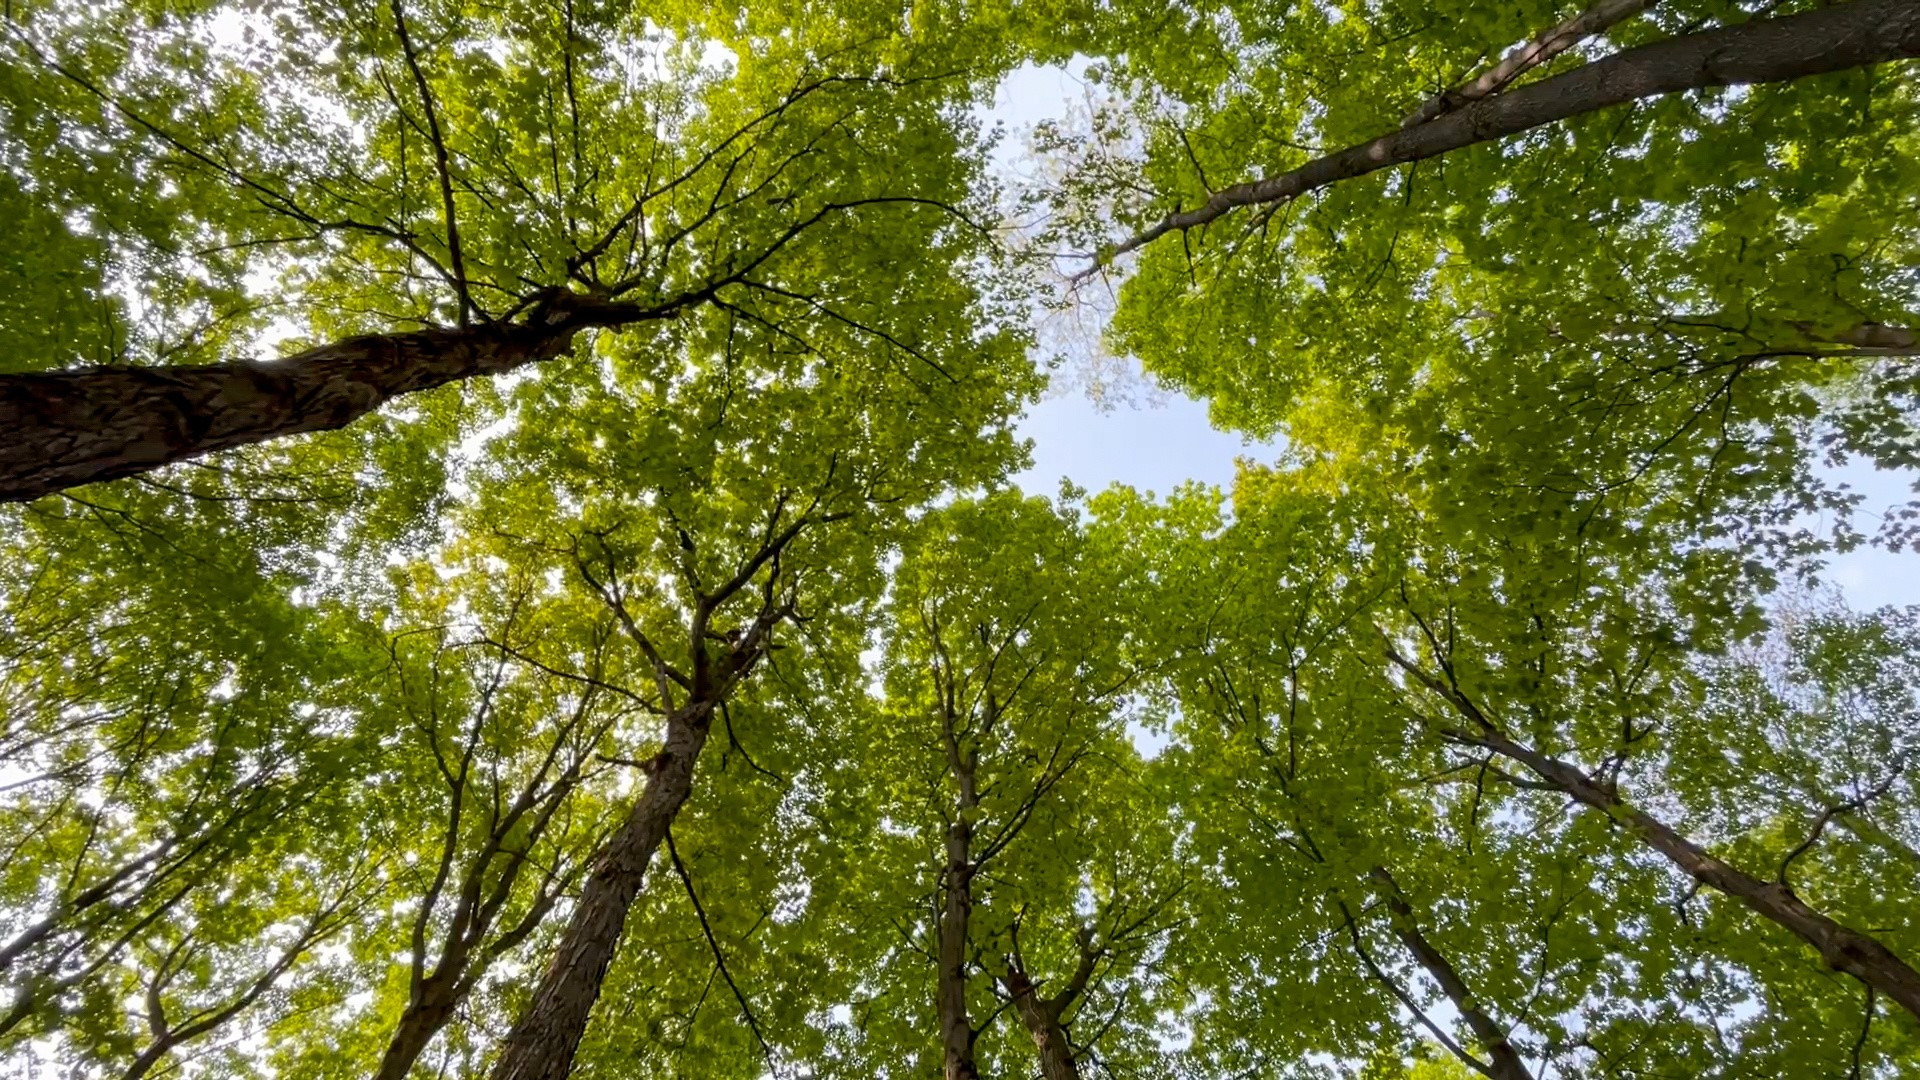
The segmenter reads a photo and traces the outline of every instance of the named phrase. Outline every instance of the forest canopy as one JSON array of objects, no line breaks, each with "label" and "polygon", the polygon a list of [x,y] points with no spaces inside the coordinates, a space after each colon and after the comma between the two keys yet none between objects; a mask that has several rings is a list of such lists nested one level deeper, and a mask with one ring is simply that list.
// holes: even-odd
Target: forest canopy
[{"label": "forest canopy", "polygon": [[[817,0],[626,5],[610,0],[9,0],[0,43],[0,1072],[29,1077],[721,1078],[1611,1080],[1920,1076],[1920,609],[1852,604],[1829,580],[1834,558],[1913,543],[1920,500],[1881,513],[1848,481],[1875,468],[1913,485],[1920,447],[1920,1],[1183,0]],[[1084,367],[1118,360],[1254,445],[1229,488],[1021,491],[1025,411]],[[1014,72],[1065,65],[1086,73],[1086,109],[1018,132],[984,119]]]}]

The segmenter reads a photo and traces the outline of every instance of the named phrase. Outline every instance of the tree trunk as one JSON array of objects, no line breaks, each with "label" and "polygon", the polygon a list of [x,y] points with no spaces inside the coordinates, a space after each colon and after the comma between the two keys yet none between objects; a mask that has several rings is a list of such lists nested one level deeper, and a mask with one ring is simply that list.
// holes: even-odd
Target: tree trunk
[{"label": "tree trunk", "polygon": [[1043,1080],[1079,1080],[1079,1073],[1066,1032],[1060,1022],[1058,1010],[1048,1001],[1038,996],[1025,972],[1016,968],[1003,980],[1015,1007],[1033,1040],[1040,1063]]},{"label": "tree trunk", "polygon": [[152,1043],[139,1054],[121,1074],[121,1080],[142,1080],[171,1050],[175,1044],[170,1040],[163,1039]]},{"label": "tree trunk", "polygon": [[1413,909],[1385,867],[1376,867],[1371,875],[1383,884],[1395,934],[1435,980],[1470,1028],[1490,1059],[1488,1064],[1472,1063],[1493,1080],[1533,1080],[1532,1076],[1508,1038],[1507,1032],[1484,1011],[1450,960],[1428,940],[1420,929]]},{"label": "tree trunk", "polygon": [[573,329],[498,324],[460,329],[436,329],[349,338],[279,360],[176,367],[105,367],[0,376],[0,501],[22,501],[86,483],[123,477],[221,450],[291,435],[343,427],[395,397],[478,376],[495,375],[563,353],[571,344]]},{"label": "tree trunk", "polygon": [[1443,115],[1320,158],[1288,172],[1222,189],[1194,210],[1172,214],[1102,254],[1102,264],[1169,233],[1205,225],[1240,207],[1289,200],[1321,187],[1383,169],[1413,162],[1636,100],[1698,89],[1781,81],[1920,56],[1920,0],[1855,0],[1783,17],[1761,19],[1669,38],[1619,52],[1565,73],[1479,100]]},{"label": "tree trunk", "polygon": [[655,760],[647,786],[585,880],[579,904],[549,966],[506,1041],[491,1074],[492,1080],[565,1080],[623,931],[626,916],[641,886],[647,868],[674,818],[690,793],[696,759],[707,737],[714,703],[698,699],[670,715],[662,751]]},{"label": "tree trunk", "polygon": [[453,993],[454,983],[431,980],[424,984],[420,1000],[409,1004],[394,1032],[375,1075],[375,1080],[403,1080],[434,1037],[451,1017],[459,996]]},{"label": "tree trunk", "polygon": [[1843,925],[1806,905],[1785,884],[1762,881],[1713,856],[1659,820],[1620,799],[1613,788],[1572,765],[1515,742],[1500,731],[1489,726],[1476,735],[1462,737],[1523,764],[1550,785],[1583,804],[1603,812],[1700,883],[1725,893],[1810,944],[1831,968],[1849,974],[1920,1018],[1920,974],[1872,936]]},{"label": "tree trunk", "polygon": [[970,861],[971,826],[963,813],[947,828],[947,862],[943,875],[944,902],[939,923],[937,1010],[942,1039],[944,1080],[979,1080],[973,1053],[974,1034],[966,1002],[966,948],[968,943],[971,906],[971,882],[974,871]]},{"label": "tree trunk", "polygon": [[1427,122],[1470,103],[1497,94],[1526,72],[1546,63],[1568,49],[1653,6],[1656,0],[1597,0],[1592,6],[1542,34],[1508,55],[1498,64],[1467,83],[1447,90],[1429,99],[1403,120],[1402,127],[1408,127]]}]

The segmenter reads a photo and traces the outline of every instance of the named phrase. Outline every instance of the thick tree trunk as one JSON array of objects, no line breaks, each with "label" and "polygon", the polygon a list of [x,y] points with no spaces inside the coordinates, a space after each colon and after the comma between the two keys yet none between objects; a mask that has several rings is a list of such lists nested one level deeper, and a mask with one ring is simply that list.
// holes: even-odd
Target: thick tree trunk
[{"label": "thick tree trunk", "polygon": [[974,866],[971,848],[973,816],[977,813],[976,756],[960,747],[951,713],[944,717],[944,736],[950,771],[958,787],[953,816],[946,833],[946,862],[942,876],[943,899],[938,926],[938,962],[936,1003],[943,1050],[943,1073],[945,1080],[979,1080],[973,1050],[975,1033],[967,1007],[967,948],[970,936],[971,884],[978,867]]},{"label": "thick tree trunk", "polygon": [[1604,812],[1645,843],[1702,884],[1725,893],[1810,944],[1831,968],[1849,974],[1920,1018],[1920,974],[1872,936],[1846,926],[1807,906],[1785,884],[1757,879],[1705,851],[1661,821],[1620,799],[1613,788],[1572,765],[1516,742],[1497,729],[1486,727],[1480,733],[1461,736],[1522,764],[1553,787],[1585,805]]},{"label": "thick tree trunk", "polygon": [[1034,1042],[1044,1080],[1079,1080],[1079,1073],[1066,1032],[1060,1021],[1059,1012],[1051,1002],[1038,996],[1025,972],[1016,968],[1003,981],[1017,1011]]},{"label": "thick tree trunk", "polygon": [[1395,934],[1434,979],[1462,1017],[1491,1060],[1487,1063],[1471,1062],[1493,1080],[1533,1080],[1532,1076],[1508,1038],[1506,1030],[1478,1005],[1477,1000],[1450,960],[1421,932],[1413,909],[1385,867],[1376,867],[1371,875],[1382,883]]},{"label": "thick tree trunk", "polygon": [[1788,16],[1761,19],[1674,37],[1619,52],[1565,73],[1472,102],[1454,111],[1320,158],[1292,171],[1216,191],[1202,206],[1167,217],[1102,254],[1102,264],[1169,233],[1205,225],[1240,207],[1291,200],[1318,188],[1375,171],[1413,162],[1636,100],[1699,89],[1781,81],[1920,56],[1920,0],[1855,0]]},{"label": "thick tree trunk", "polygon": [[622,825],[603,850],[585,882],[578,906],[533,997],[508,1036],[491,1074],[492,1080],[565,1080],[623,931],[626,916],[641,886],[648,866],[674,818],[690,794],[696,760],[708,734],[714,703],[699,699],[670,715],[662,751],[654,762],[649,782]]},{"label": "thick tree trunk", "polygon": [[409,1004],[391,1038],[375,1075],[375,1080],[404,1080],[420,1056],[438,1032],[450,1019],[461,995],[454,993],[454,983],[429,980],[424,986],[420,999]]},{"label": "thick tree trunk", "polygon": [[472,377],[498,374],[564,353],[574,336],[571,329],[498,324],[460,329],[436,329],[349,338],[279,360],[178,367],[105,367],[0,376],[0,501],[22,501],[82,484],[127,476],[220,450],[292,435],[343,427],[396,397]]}]

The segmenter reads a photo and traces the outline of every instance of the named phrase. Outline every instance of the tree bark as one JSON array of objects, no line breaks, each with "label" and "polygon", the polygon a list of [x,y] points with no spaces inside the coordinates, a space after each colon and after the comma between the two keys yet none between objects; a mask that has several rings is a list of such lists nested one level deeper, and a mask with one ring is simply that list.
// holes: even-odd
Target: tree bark
[{"label": "tree bark", "polygon": [[1804,904],[1785,884],[1760,880],[1712,855],[1658,819],[1619,798],[1614,788],[1575,766],[1518,743],[1488,724],[1476,735],[1461,734],[1462,740],[1476,743],[1520,763],[1556,789],[1583,804],[1607,814],[1637,838],[1704,885],[1723,892],[1811,945],[1831,968],[1848,974],[1896,1002],[1920,1020],[1920,974],[1875,938],[1844,925]]},{"label": "tree bark", "polygon": [[975,1034],[966,1004],[966,972],[971,906],[971,883],[976,870],[971,858],[972,821],[978,805],[973,755],[959,751],[949,717],[947,731],[950,765],[959,787],[954,819],[948,826],[946,837],[946,861],[942,877],[943,903],[938,926],[937,1010],[943,1049],[944,1080],[979,1080],[972,1047]]},{"label": "tree bark", "polygon": [[522,321],[351,337],[281,359],[194,366],[104,366],[0,376],[0,502],[27,500],[83,484],[129,476],[226,449],[298,434],[341,428],[397,397],[470,378],[496,375],[562,355],[580,331],[668,318],[713,296],[712,286],[648,307],[549,288]]},{"label": "tree bark", "polygon": [[1053,1000],[1039,998],[1024,970],[1015,967],[1002,981],[1013,1000],[1013,1004],[1033,1040],[1040,1063],[1043,1080],[1079,1080],[1079,1072],[1066,1031],[1060,1021],[1060,1011]]},{"label": "tree bark", "polygon": [[[650,779],[620,827],[597,854],[583,884],[580,900],[543,976],[508,1036],[490,1073],[491,1080],[563,1080],[567,1077],[649,864],[691,791],[695,767],[715,714],[770,647],[773,628],[796,615],[792,593],[783,600],[776,593],[782,578],[780,559],[789,544],[810,524],[844,519],[848,514],[803,515],[776,533],[786,498],[775,502],[760,548],[742,563],[733,578],[705,592],[689,570],[682,575],[696,602],[687,630],[691,672],[684,673],[669,665],[626,608],[612,574],[598,579],[583,560],[577,568],[654,667],[662,704],[671,700],[670,685],[686,687],[685,702],[666,710],[666,728],[661,750],[644,768]],[[733,597],[747,589],[764,569],[760,611],[746,627],[723,635],[712,631],[712,618]],[[697,549],[684,530],[680,538],[689,555]],[[713,639],[730,643],[716,657]]]},{"label": "tree bark", "polygon": [[128,476],[221,450],[291,435],[343,427],[395,397],[467,378],[501,373],[564,353],[574,335],[521,326],[485,326],[349,338],[279,360],[176,367],[97,367],[55,372],[0,376],[0,501],[23,501],[82,484]]},{"label": "tree bark", "polygon": [[1493,1080],[1534,1080],[1509,1038],[1506,1030],[1478,1005],[1477,1000],[1449,959],[1427,939],[1420,929],[1412,907],[1389,872],[1383,867],[1375,867],[1371,874],[1383,887],[1395,934],[1435,980],[1460,1014],[1491,1060],[1487,1063],[1469,1062]]},{"label": "tree bark", "polygon": [[[437,1033],[448,1023],[479,977],[483,975],[491,959],[479,945],[491,923],[493,911],[483,910],[479,902],[480,878],[489,867],[490,857],[483,857],[470,866],[446,944],[431,974],[416,973],[410,989],[410,999],[389,1041],[373,1080],[403,1080]],[[506,891],[512,888],[519,864],[517,860],[496,880],[496,895],[503,903]],[[529,933],[544,914],[544,898],[536,900],[536,917],[522,924]]]},{"label": "tree bark", "polygon": [[508,1036],[491,1074],[492,1080],[565,1080],[609,967],[623,932],[626,916],[642,884],[648,866],[674,818],[690,794],[696,761],[707,737],[715,704],[712,700],[693,700],[669,716],[664,742],[645,789],[586,877],[579,904],[531,1001]]},{"label": "tree bark", "polygon": [[1488,97],[1438,117],[1311,161],[1298,169],[1216,191],[1201,207],[1173,214],[1101,253],[1097,268],[1166,234],[1205,225],[1237,208],[1289,200],[1340,181],[1427,158],[1632,101],[1698,89],[1781,81],[1920,56],[1920,0],[1854,0],[1788,16],[1761,19],[1674,37],[1622,51],[1556,76]]},{"label": "tree bark", "polygon": [[397,1025],[375,1074],[375,1080],[403,1080],[434,1037],[450,1018],[457,1000],[429,982],[421,1001],[410,1005]]},{"label": "tree bark", "polygon": [[1409,127],[1426,122],[1497,93],[1526,72],[1545,63],[1571,47],[1653,6],[1657,0],[1598,0],[1592,6],[1540,35],[1503,58],[1501,62],[1472,80],[1431,97],[1403,120],[1402,127]]},{"label": "tree bark", "polygon": [[971,907],[970,887],[973,869],[967,860],[972,828],[962,819],[949,826],[947,839],[948,861],[943,875],[944,903],[939,926],[937,1006],[943,1046],[943,1072],[946,1080],[979,1080],[972,1049],[974,1033],[966,1005],[966,950]]}]

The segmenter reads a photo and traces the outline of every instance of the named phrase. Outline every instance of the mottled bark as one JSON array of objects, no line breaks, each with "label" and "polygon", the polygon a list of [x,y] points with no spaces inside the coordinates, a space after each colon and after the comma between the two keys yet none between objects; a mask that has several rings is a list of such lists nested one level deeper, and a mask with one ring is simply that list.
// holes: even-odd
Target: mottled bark
[{"label": "mottled bark", "polygon": [[578,906],[532,998],[508,1036],[491,1075],[494,1080],[565,1080],[624,929],[626,916],[642,885],[646,871],[673,820],[690,793],[696,760],[707,738],[715,701],[700,699],[669,715],[662,751],[654,761],[648,783],[621,826],[601,852],[585,880]]},{"label": "mottled bark", "polygon": [[700,290],[648,308],[555,290],[549,290],[524,321],[351,337],[280,359],[193,366],[104,366],[0,376],[0,501],[22,501],[83,484],[128,476],[226,449],[293,435],[343,427],[394,398],[470,378],[496,375],[563,354],[581,330],[667,318],[711,296],[712,289]]},{"label": "mottled bark", "polygon": [[[685,584],[697,601],[688,629],[689,672],[670,666],[627,610],[612,574],[598,578],[583,561],[578,565],[589,586],[599,593],[641,652],[655,667],[663,703],[671,699],[670,686],[686,687],[684,702],[668,710],[661,751],[645,766],[650,779],[617,831],[595,857],[569,924],[529,1003],[523,1009],[490,1073],[492,1080],[563,1080],[569,1072],[649,864],[690,793],[697,759],[706,741],[713,716],[769,648],[773,628],[794,615],[793,597],[779,598],[781,553],[808,525],[842,519],[844,514],[803,515],[776,532],[786,502],[777,500],[767,524],[767,539],[730,579],[707,593],[689,576]],[[713,632],[712,619],[727,601],[753,584],[762,571],[760,612],[746,628],[726,635]],[[728,641],[725,650],[715,650],[713,640]],[[683,543],[692,549],[692,539],[682,534]]]},{"label": "mottled bark", "polygon": [[491,326],[460,330],[431,330],[350,338],[279,360],[182,367],[98,367],[56,372],[0,376],[0,501],[26,500],[77,485],[128,476],[221,450],[291,435],[343,427],[396,397],[471,377],[497,374],[562,353],[573,336],[516,326]]},{"label": "mottled bark", "polygon": [[1677,36],[1619,52],[1564,73],[1473,102],[1454,111],[1317,159],[1297,169],[1215,191],[1199,208],[1172,214],[1102,253],[1101,264],[1165,235],[1205,225],[1241,207],[1286,201],[1340,181],[1428,158],[1633,101],[1697,89],[1776,82],[1920,56],[1920,0],[1855,0],[1787,16],[1761,19]]},{"label": "mottled bark", "polygon": [[1382,886],[1395,935],[1435,981],[1458,1012],[1490,1059],[1484,1063],[1469,1058],[1470,1064],[1493,1080],[1534,1080],[1530,1072],[1508,1038],[1507,1031],[1479,1006],[1478,1001],[1448,957],[1431,942],[1420,928],[1414,910],[1389,872],[1383,867],[1375,867],[1371,874]]},{"label": "mottled bark", "polygon": [[977,869],[972,860],[972,817],[977,814],[978,800],[975,784],[976,756],[959,748],[952,716],[948,716],[945,734],[950,768],[958,787],[954,816],[946,832],[946,859],[941,878],[942,903],[938,927],[938,964],[936,1003],[943,1050],[943,1073],[946,1080],[979,1080],[973,1050],[975,1032],[966,1004],[967,960],[972,903],[971,884]]},{"label": "mottled bark", "polygon": [[1012,999],[1013,1005],[1034,1043],[1044,1080],[1079,1080],[1079,1072],[1068,1036],[1061,1021],[1062,1009],[1055,999],[1045,999],[1038,995],[1024,970],[1015,966],[1003,979],[1003,985]]}]

